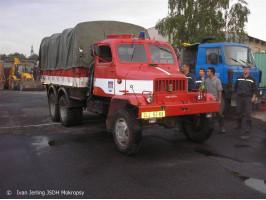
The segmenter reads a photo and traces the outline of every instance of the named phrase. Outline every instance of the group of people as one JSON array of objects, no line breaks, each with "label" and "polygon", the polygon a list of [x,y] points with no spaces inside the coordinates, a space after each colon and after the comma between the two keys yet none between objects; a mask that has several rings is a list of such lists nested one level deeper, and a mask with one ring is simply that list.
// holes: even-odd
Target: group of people
[{"label": "group of people", "polygon": [[[237,123],[235,129],[242,129],[242,120],[245,115],[246,119],[246,125],[245,134],[249,134],[251,130],[251,117],[252,105],[255,101],[256,96],[255,93],[257,90],[257,85],[256,81],[254,77],[250,75],[250,67],[244,65],[243,74],[238,77],[234,85],[234,91],[236,95],[237,117]],[[190,71],[191,64],[187,63],[182,66],[182,72],[186,75],[188,83],[188,91],[192,91],[194,89],[206,90],[209,93],[213,95],[220,104],[219,111],[216,115],[218,119],[220,127],[220,132],[225,134],[226,130],[224,124],[223,115],[221,111],[222,101],[222,89],[223,91],[222,85],[220,79],[215,76],[215,72],[216,72],[214,67],[209,67],[207,70],[207,74],[208,78],[205,77],[205,69],[201,68],[199,71],[200,77],[196,79],[194,73],[193,75]]]}]

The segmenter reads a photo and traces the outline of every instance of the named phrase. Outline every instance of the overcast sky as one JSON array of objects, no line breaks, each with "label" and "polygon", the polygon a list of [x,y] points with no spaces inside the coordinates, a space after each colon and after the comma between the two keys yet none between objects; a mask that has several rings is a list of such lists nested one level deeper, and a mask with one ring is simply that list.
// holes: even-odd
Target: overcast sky
[{"label": "overcast sky", "polygon": [[[157,21],[167,16],[168,10],[168,0],[0,0],[0,54],[8,54],[16,52],[22,53],[29,56],[32,44],[35,52],[38,53],[41,40],[45,37],[53,34],[62,32],[65,28],[72,28],[78,23],[86,21],[109,20],[121,21],[136,24],[148,28],[154,27]],[[266,0],[247,0],[249,4],[249,8],[251,12],[246,29],[249,35],[260,39],[266,41],[266,18],[265,16]]]}]

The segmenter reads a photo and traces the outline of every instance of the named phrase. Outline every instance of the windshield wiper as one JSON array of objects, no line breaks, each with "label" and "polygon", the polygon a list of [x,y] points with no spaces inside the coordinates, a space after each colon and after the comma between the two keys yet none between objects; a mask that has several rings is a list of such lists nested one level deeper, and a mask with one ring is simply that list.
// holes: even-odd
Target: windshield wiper
[{"label": "windshield wiper", "polygon": [[247,60],[248,61],[244,61],[240,59],[241,61],[247,64],[248,64],[254,65],[255,64],[251,62]]},{"label": "windshield wiper", "polygon": [[155,46],[158,48],[161,50],[162,50],[168,53],[172,54],[172,52],[160,46]]},{"label": "windshield wiper", "polygon": [[231,59],[237,63],[238,63],[242,66],[244,65],[235,59],[231,58],[229,59]]},{"label": "windshield wiper", "polygon": [[[229,58],[232,59],[234,61],[240,64],[241,66],[248,66],[248,63],[252,65],[254,64],[247,60],[246,62],[240,59],[241,62],[243,62],[244,64],[241,63],[235,59],[232,58]],[[244,65],[245,64],[245,65]]]},{"label": "windshield wiper", "polygon": [[131,63],[132,61],[134,56],[136,45],[135,44],[135,40],[134,38],[133,49],[132,56],[131,59]]}]

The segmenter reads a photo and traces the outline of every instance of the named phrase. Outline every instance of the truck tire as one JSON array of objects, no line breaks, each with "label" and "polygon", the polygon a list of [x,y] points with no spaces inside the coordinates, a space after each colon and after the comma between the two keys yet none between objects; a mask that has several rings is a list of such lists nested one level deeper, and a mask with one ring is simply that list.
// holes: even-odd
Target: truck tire
[{"label": "truck tire", "polygon": [[182,119],[182,127],[186,137],[189,140],[196,143],[201,143],[205,141],[209,138],[212,133],[213,129],[209,120],[206,116],[205,114],[198,115],[200,116],[194,115],[184,116]]},{"label": "truck tire", "polygon": [[48,102],[49,106],[50,116],[52,120],[53,121],[58,122],[56,121],[60,121],[59,114],[59,107],[55,100],[55,96],[54,93],[50,93],[48,98]]},{"label": "truck tire", "polygon": [[67,100],[65,96],[66,95],[64,95],[60,97],[59,102],[59,114],[60,120],[62,125],[67,127],[75,125],[77,123],[76,116],[76,109],[74,108],[69,107]]},{"label": "truck tire", "polygon": [[117,149],[121,152],[126,155],[132,155],[136,153],[140,150],[142,143],[142,135],[140,122],[137,120],[133,113],[129,110],[123,109],[119,109],[114,116],[113,121],[112,128],[113,138]]}]

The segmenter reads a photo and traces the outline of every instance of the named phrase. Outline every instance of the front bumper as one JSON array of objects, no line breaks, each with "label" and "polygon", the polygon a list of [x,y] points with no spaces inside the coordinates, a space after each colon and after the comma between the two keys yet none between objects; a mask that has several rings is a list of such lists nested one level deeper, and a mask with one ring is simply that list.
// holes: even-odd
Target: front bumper
[{"label": "front bumper", "polygon": [[[189,115],[205,113],[219,112],[219,102],[215,101],[203,101],[205,102],[187,103],[173,103],[173,102],[163,105],[151,105],[139,106],[139,119],[144,119],[142,113],[164,111],[164,115],[157,115],[156,119],[157,118],[169,117],[176,116]],[[145,119],[150,119],[146,117],[145,117]],[[153,115],[151,114],[151,116],[155,116]],[[151,117],[149,118],[153,118],[155,117]]]}]

